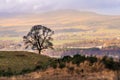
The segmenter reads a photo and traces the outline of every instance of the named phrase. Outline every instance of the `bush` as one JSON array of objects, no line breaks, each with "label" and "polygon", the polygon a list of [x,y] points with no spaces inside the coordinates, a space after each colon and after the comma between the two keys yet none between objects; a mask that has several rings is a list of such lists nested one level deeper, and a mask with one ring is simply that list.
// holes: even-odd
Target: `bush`
[{"label": "bush", "polygon": [[66,66],[64,62],[60,62],[59,64],[59,68],[63,69],[64,67],[65,69],[65,65]]},{"label": "bush", "polygon": [[120,62],[116,62],[112,59],[114,58],[109,58],[105,56],[104,56],[102,60],[101,61],[105,66],[107,68],[113,70],[120,70]]},{"label": "bush", "polygon": [[55,69],[57,68],[57,63],[52,63],[51,66],[52,67]]},{"label": "bush", "polygon": [[57,60],[53,60],[52,62],[51,60],[50,66],[54,68],[55,70],[57,67],[58,61]]},{"label": "bush", "polygon": [[35,70],[39,70],[43,68],[43,66],[39,65],[37,65],[34,70],[37,71]]},{"label": "bush", "polygon": [[28,69],[24,69],[19,73],[22,74],[23,74],[31,72],[33,70]]},{"label": "bush", "polygon": [[106,56],[104,56],[101,61],[104,62],[106,61],[108,57]]},{"label": "bush", "polygon": [[79,65],[80,63],[85,61],[86,60],[85,56],[82,56],[78,54],[77,54],[73,56],[72,63],[75,64]]},{"label": "bush", "polygon": [[64,56],[62,59],[63,62],[69,62],[73,59],[69,56]]},{"label": "bush", "polygon": [[106,68],[110,69],[115,70],[115,61],[114,63],[113,58],[108,58],[102,62],[104,63]]},{"label": "bush", "polygon": [[9,69],[7,71],[3,70],[0,70],[0,76],[8,76],[9,77],[13,75],[14,74],[11,70],[11,68],[7,68]]},{"label": "bush", "polygon": [[91,62],[92,63],[93,63],[97,62],[97,58],[95,56],[91,56],[86,58],[88,59],[87,60]]},{"label": "bush", "polygon": [[40,61],[38,61],[36,65],[35,70],[44,70],[48,67],[49,63],[45,63]]}]

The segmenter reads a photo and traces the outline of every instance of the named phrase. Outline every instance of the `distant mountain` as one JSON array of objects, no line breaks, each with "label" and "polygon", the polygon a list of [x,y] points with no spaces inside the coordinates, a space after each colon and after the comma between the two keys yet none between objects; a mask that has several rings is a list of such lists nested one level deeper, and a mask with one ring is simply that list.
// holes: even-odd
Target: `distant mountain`
[{"label": "distant mountain", "polygon": [[90,12],[82,12],[74,10],[56,10],[58,11],[53,11],[44,13],[28,14],[12,17],[4,18],[0,18],[0,36],[6,36],[4,35],[13,36],[21,36],[27,33],[32,26],[35,25],[39,24],[47,26],[51,28],[56,31],[57,34],[64,33],[82,32],[90,31],[97,32],[101,32],[103,30],[107,31],[105,32],[112,30],[120,30],[120,16],[101,15],[96,13]]}]

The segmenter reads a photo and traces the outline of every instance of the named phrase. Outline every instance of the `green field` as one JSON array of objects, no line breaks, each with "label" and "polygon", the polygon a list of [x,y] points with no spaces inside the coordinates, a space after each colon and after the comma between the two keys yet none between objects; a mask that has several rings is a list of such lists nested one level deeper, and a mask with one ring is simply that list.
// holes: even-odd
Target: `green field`
[{"label": "green field", "polygon": [[33,71],[38,68],[42,67],[43,66],[48,66],[46,65],[50,63],[48,62],[52,59],[46,56],[40,55],[34,53],[28,52],[18,51],[20,52],[14,51],[8,51],[10,52],[5,51],[1,51],[0,54],[0,76],[7,76],[8,74],[8,77],[10,73],[10,75],[12,74],[14,75],[21,74]]}]

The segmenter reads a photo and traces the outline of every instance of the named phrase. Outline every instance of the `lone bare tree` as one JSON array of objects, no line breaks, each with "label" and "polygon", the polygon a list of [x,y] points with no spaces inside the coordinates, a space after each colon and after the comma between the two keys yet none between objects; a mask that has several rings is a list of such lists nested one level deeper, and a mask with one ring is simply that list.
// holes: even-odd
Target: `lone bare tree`
[{"label": "lone bare tree", "polygon": [[26,46],[26,48],[30,47],[34,50],[38,50],[39,54],[41,54],[41,51],[45,49],[52,48],[53,50],[53,45],[51,41],[53,40],[51,36],[54,34],[54,30],[53,32],[51,29],[41,25],[37,25],[33,26],[29,33],[25,36],[24,35],[23,40]]}]

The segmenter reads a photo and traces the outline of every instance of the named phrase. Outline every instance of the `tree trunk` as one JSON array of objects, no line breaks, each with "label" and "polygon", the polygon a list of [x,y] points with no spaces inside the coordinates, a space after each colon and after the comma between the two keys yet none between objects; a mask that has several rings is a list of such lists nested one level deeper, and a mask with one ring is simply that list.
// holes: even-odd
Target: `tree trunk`
[{"label": "tree trunk", "polygon": [[41,50],[39,50],[39,54],[41,54]]}]

